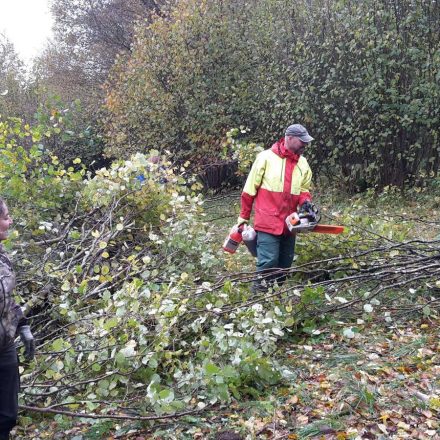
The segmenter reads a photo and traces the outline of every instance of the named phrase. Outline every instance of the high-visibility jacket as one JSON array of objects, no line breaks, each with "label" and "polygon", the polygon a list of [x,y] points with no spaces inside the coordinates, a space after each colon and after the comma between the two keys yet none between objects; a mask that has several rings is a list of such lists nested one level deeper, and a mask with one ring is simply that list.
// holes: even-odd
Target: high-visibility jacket
[{"label": "high-visibility jacket", "polygon": [[303,156],[299,156],[287,150],[284,145],[284,137],[270,148],[258,154],[249,174],[241,196],[241,209],[238,221],[239,224],[249,220],[255,199],[255,208],[254,229],[276,235],[289,234],[285,219],[307,200],[311,201],[311,195],[309,191],[311,183],[312,173],[307,161]]}]

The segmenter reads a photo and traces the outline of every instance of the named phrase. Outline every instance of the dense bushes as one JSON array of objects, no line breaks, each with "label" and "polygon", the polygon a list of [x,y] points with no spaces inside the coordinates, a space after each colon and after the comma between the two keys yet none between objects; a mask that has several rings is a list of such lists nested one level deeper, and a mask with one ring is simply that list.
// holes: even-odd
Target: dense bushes
[{"label": "dense bushes", "polygon": [[20,233],[12,233],[14,265],[19,275],[19,294],[30,316],[38,347],[37,359],[22,374],[23,402],[38,406],[58,405],[74,410],[111,414],[121,406],[121,399],[131,402],[141,414],[148,411],[171,412],[191,406],[202,408],[208,404],[253,392],[264,384],[276,382],[281,378],[281,369],[269,356],[282,332],[283,320],[261,306],[237,311],[237,329],[230,321],[230,315],[217,316],[208,312],[239,299],[249,291],[236,289],[229,282],[222,289],[212,283],[224,263],[217,239],[204,221],[200,186],[187,175],[184,166],[175,173],[163,157],[161,165],[144,154],[136,154],[129,160],[116,162],[92,176],[83,170],[66,169],[43,147],[42,137],[49,138],[50,132],[24,125],[18,120],[2,121],[0,143],[0,173],[12,176],[11,165],[18,168],[16,181],[0,180],[0,192],[6,196]]},{"label": "dense bushes", "polygon": [[[103,159],[102,155],[104,147],[102,137],[99,133],[99,128],[97,124],[97,115],[92,120],[87,111],[85,111],[82,104],[78,98],[72,102],[65,103],[57,96],[49,96],[39,103],[37,111],[33,114],[34,125],[50,128],[51,136],[45,140],[52,153],[57,155],[66,164],[71,164],[75,158],[80,157],[84,165],[93,169],[100,168],[103,163]],[[100,165],[96,166],[98,162]]]},{"label": "dense bushes", "polygon": [[348,188],[364,189],[368,186],[393,184],[402,187],[408,183],[412,184],[438,172],[439,163],[439,99],[438,72],[440,65],[438,11],[434,4],[402,2],[394,9],[384,1],[375,6],[363,4],[355,8],[343,7],[338,11],[344,19],[336,19],[337,26],[330,31],[331,39],[314,38],[308,49],[315,54],[321,52],[321,59],[313,59],[308,66],[304,86],[313,87],[309,96],[312,101],[310,105],[315,111],[313,120],[324,122],[313,131],[323,142],[319,142],[315,154],[317,164],[326,161]]},{"label": "dense bushes", "polygon": [[77,160],[75,165],[66,169],[57,156],[45,147],[51,137],[61,133],[56,127],[42,125],[30,126],[18,118],[0,119],[0,195],[6,199],[11,207],[19,209],[20,215],[20,225],[28,229],[38,228],[39,221],[46,221],[52,219],[75,203],[75,192],[81,184],[85,171],[80,165],[81,159]]},{"label": "dense bushes", "polygon": [[268,145],[281,135],[286,125],[294,120],[303,122],[317,139],[309,156],[316,172],[352,191],[376,186],[413,184],[437,173],[440,164],[438,135],[439,129],[440,8],[437,2],[394,2],[370,0],[365,2],[336,1],[290,2],[283,0],[257,0],[240,4],[231,0],[219,3],[208,0],[200,5],[197,1],[180,2],[164,17],[158,18],[151,26],[138,28],[132,55],[117,64],[107,90],[107,133],[110,144],[109,151],[115,154],[125,154],[147,148],[171,149],[179,157],[205,163],[217,157],[219,142],[229,128],[243,125],[250,128],[249,139]]}]

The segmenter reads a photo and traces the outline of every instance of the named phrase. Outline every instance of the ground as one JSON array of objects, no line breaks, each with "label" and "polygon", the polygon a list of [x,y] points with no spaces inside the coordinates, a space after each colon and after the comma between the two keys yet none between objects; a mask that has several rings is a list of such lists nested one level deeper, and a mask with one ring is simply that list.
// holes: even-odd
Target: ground
[{"label": "ground", "polygon": [[323,328],[320,334],[296,343],[286,342],[279,350],[285,353],[287,363],[295,373],[290,385],[283,384],[260,398],[215,407],[206,412],[183,418],[176,423],[164,423],[148,427],[127,423],[121,423],[118,430],[115,424],[98,423],[91,428],[88,424],[75,422],[68,429],[52,420],[42,421],[39,426],[39,434],[35,432],[35,425],[17,429],[17,438],[23,438],[26,431],[29,438],[54,439],[126,439],[137,440],[158,438],[191,439],[209,439],[222,438],[218,433],[237,433],[241,439],[316,439],[324,440],[363,439],[440,439],[440,356],[439,321],[424,318],[387,326],[366,323],[354,339],[347,340]]},{"label": "ground", "polygon": [[[286,335],[274,356],[293,373],[289,380],[262,391],[260,396],[246,396],[240,401],[206,408],[202,411],[179,419],[159,421],[151,424],[126,421],[115,422],[98,420],[92,426],[89,420],[67,420],[59,417],[33,418],[22,417],[14,438],[27,439],[71,439],[75,440],[96,439],[216,439],[220,440],[257,439],[320,439],[324,440],[363,439],[440,439],[440,349],[438,303],[439,289],[434,289],[431,294],[436,296],[437,309],[415,313],[410,309],[395,321],[361,319],[353,316],[357,331],[348,338],[343,335],[344,322],[332,321],[314,330],[312,334],[303,333]],[[398,208],[386,205],[386,198],[376,206],[369,198],[331,207],[325,199],[327,218],[335,218],[349,205],[363,208],[365,217],[385,213],[390,223],[411,222],[420,215],[420,205],[412,202]],[[216,225],[219,243],[235,220],[238,207],[238,194],[214,197],[208,206],[208,220]],[[408,235],[408,239],[421,238],[432,241],[439,235],[439,224],[435,222],[418,222]],[[252,270],[252,259],[242,252],[243,267]],[[437,214],[435,204],[422,214],[432,220]]]}]

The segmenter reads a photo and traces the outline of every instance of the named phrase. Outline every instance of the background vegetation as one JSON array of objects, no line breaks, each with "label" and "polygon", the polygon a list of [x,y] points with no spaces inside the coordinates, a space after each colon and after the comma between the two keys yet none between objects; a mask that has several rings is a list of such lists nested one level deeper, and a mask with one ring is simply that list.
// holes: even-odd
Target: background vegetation
[{"label": "background vegetation", "polygon": [[290,121],[302,121],[317,139],[309,154],[317,174],[350,191],[389,185],[404,187],[436,175],[439,165],[438,123],[439,93],[439,6],[437,2],[339,1],[330,2],[310,1],[259,0],[242,3],[233,1],[217,2],[179,1],[166,15],[157,18],[151,26],[139,26],[131,53],[118,61],[107,86],[107,110],[106,129],[110,153],[121,154],[119,146],[123,142],[125,154],[153,145],[160,149],[170,148],[179,157],[203,161],[218,156],[222,135],[230,128],[242,125],[250,129],[248,138],[268,145],[281,136]]}]

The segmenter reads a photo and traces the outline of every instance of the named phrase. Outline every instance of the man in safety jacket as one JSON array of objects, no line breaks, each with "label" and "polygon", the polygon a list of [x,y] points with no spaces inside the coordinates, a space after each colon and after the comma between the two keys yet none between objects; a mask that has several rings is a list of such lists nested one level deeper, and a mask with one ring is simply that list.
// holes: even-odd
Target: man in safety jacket
[{"label": "man in safety jacket", "polygon": [[[238,226],[248,222],[255,201],[254,228],[257,232],[257,261],[256,268],[258,272],[266,273],[267,278],[281,281],[285,278],[282,270],[277,274],[276,268],[284,269],[290,267],[294,258],[295,235],[290,233],[285,222],[286,218],[307,201],[311,201],[310,189],[312,173],[307,161],[302,155],[305,148],[313,139],[301,124],[293,124],[286,129],[285,136],[266,150],[258,154],[249,174],[241,196],[241,209],[238,221]],[[265,289],[259,282],[253,284],[253,290]]]}]

